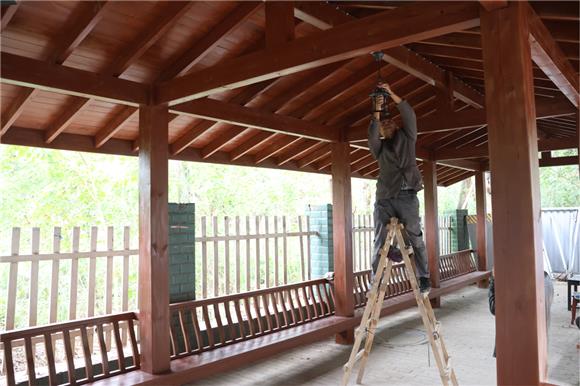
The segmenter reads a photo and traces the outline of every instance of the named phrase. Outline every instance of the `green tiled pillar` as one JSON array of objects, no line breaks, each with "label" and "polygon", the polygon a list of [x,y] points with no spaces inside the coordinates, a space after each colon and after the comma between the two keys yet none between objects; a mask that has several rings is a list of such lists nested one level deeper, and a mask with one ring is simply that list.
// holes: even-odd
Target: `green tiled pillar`
[{"label": "green tiled pillar", "polygon": [[454,251],[469,249],[469,238],[467,226],[466,217],[468,213],[467,209],[457,209],[455,213],[454,228]]},{"label": "green tiled pillar", "polygon": [[312,271],[312,279],[324,277],[327,272],[334,271],[333,250],[333,236],[332,213],[332,204],[324,205],[309,205],[306,211],[309,218],[309,226],[311,231],[318,232],[318,236],[312,236],[310,239],[311,263]]},{"label": "green tiled pillar", "polygon": [[170,303],[191,300],[195,299],[195,204],[180,204],[170,203],[168,208],[169,212],[169,247]]}]

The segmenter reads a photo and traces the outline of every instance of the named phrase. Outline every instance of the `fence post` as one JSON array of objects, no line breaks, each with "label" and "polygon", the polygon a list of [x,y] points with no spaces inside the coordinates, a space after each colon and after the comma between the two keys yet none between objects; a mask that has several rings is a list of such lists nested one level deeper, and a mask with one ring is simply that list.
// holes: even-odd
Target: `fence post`
[{"label": "fence post", "polygon": [[453,239],[454,243],[453,242],[454,251],[459,251],[469,249],[469,237],[467,227],[466,217],[468,214],[468,209],[457,209],[455,213]]},{"label": "fence post", "polygon": [[312,273],[311,278],[314,279],[322,277],[328,272],[334,271],[333,250],[333,237],[332,214],[332,204],[327,204],[323,205],[310,205],[305,209],[309,219],[309,227],[311,232],[318,232],[318,236],[310,236],[310,248]]},{"label": "fence post", "polygon": [[169,213],[169,264],[170,286],[170,302],[177,302],[195,299],[195,204],[191,203],[187,204],[183,204],[169,203],[168,211]]}]

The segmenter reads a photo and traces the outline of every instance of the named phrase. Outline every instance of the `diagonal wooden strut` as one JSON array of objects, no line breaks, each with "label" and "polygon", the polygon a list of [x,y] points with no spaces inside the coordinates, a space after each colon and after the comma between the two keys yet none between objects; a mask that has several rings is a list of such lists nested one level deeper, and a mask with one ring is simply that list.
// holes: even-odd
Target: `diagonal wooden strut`
[{"label": "diagonal wooden strut", "polygon": [[[388,226],[388,233],[384,244],[380,251],[380,258],[374,281],[368,296],[368,301],[359,326],[355,334],[355,342],[348,361],[344,366],[343,386],[347,385],[355,364],[360,360],[360,365],[356,383],[361,384],[366,365],[372,346],[376,329],[380,315],[382,303],[389,284],[393,262],[387,256],[390,246],[399,245],[403,257],[404,263],[425,329],[430,344],[433,351],[443,386],[451,384],[457,386],[458,384],[454,370],[451,365],[450,357],[446,349],[441,331],[441,325],[437,320],[433,312],[428,295],[420,293],[410,256],[413,252],[412,247],[407,247],[402,233],[403,225],[398,223],[398,219],[393,217]],[[364,349],[359,351],[362,341],[366,337]]]}]

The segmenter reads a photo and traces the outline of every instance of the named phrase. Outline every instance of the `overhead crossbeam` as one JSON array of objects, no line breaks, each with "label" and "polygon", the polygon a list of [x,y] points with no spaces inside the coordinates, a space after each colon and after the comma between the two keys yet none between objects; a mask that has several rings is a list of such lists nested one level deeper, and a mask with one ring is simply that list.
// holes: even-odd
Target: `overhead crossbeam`
[{"label": "overhead crossbeam", "polygon": [[157,89],[157,101],[173,105],[207,96],[228,89],[241,87],[261,81],[297,72],[365,54],[371,51],[390,48],[414,41],[422,40],[452,32],[479,26],[478,7],[470,3],[460,3],[446,4],[430,3],[405,6],[344,24],[272,48],[229,60],[211,67],[160,84]]}]

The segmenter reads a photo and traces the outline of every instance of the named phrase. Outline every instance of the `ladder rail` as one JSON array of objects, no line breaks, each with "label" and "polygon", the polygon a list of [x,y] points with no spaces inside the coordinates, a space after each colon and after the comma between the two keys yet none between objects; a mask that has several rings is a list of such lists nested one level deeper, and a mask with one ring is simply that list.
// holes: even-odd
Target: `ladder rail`
[{"label": "ladder rail", "polygon": [[[407,247],[405,239],[402,232],[404,228],[396,218],[391,218],[386,239],[380,251],[380,261],[372,287],[367,296],[368,301],[363,314],[360,325],[355,335],[355,341],[348,362],[344,366],[343,386],[347,385],[354,366],[360,359],[360,365],[356,383],[361,383],[372,346],[381,311],[383,300],[390,281],[393,262],[387,258],[389,247],[398,244],[402,254],[405,267],[424,327],[427,331],[427,337],[433,352],[443,386],[448,386],[450,382],[455,386],[459,385],[444,342],[441,330],[441,324],[436,319],[428,296],[420,293],[413,262],[410,257],[413,252],[412,247]],[[359,351],[364,336],[366,338],[364,349]]]}]

